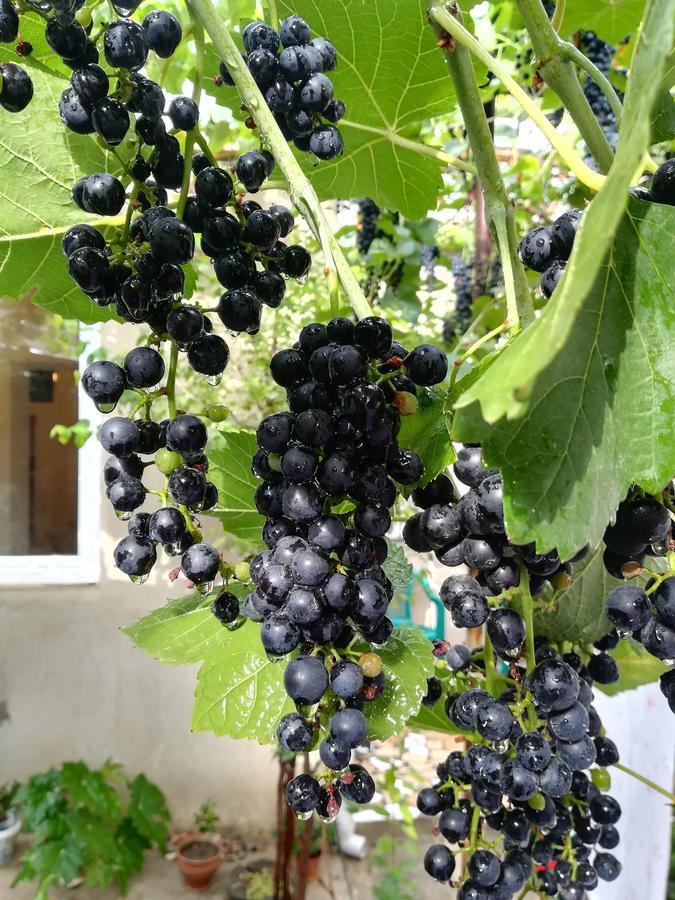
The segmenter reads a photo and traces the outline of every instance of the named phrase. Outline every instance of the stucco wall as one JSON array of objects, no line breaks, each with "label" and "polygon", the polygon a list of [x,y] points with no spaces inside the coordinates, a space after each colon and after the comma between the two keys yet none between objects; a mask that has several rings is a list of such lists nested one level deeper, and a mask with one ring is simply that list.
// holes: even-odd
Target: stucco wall
[{"label": "stucco wall", "polygon": [[92,586],[17,588],[0,588],[0,707],[9,716],[0,721],[0,781],[23,777],[66,759],[82,759],[96,766],[108,756],[120,761],[132,772],[143,771],[164,789],[176,823],[186,824],[199,804],[208,797],[216,798],[224,825],[263,832],[272,828],[276,771],[271,748],[190,732],[192,696],[198,666],[167,667],[136,650],[119,628],[165,602],[166,597],[184,594],[179,585],[167,588],[166,564],[144,586],[135,586],[110,567],[111,550],[123,527],[106,508],[103,514],[102,553],[103,573],[99,584]]}]

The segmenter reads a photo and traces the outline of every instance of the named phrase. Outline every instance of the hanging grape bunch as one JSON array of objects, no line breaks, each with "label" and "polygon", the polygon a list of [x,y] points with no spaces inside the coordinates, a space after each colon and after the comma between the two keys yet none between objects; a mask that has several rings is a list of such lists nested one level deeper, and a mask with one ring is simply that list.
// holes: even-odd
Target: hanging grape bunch
[{"label": "hanging grape bunch", "polygon": [[[334,86],[326,73],[335,69],[337,64],[337,52],[331,41],[323,37],[312,38],[309,23],[296,14],[283,21],[278,32],[271,26],[260,21],[248,24],[241,35],[245,51],[244,60],[275,118],[283,135],[301,151],[310,153],[322,160],[330,160],[342,155],[344,151],[344,141],[336,124],[345,114],[345,105],[334,97]],[[225,63],[221,61],[219,78],[222,83],[231,86],[235,83]]]},{"label": "hanging grape bunch", "polygon": [[256,509],[267,518],[261,537],[268,548],[251,560],[250,573],[255,587],[244,603],[243,614],[261,624],[261,641],[267,653],[276,660],[301,647],[301,654],[286,666],[283,685],[299,711],[286,716],[279,725],[278,738],[282,748],[297,753],[309,748],[318,737],[319,721],[325,716],[328,729],[318,748],[327,771],[320,781],[309,775],[299,775],[288,785],[288,802],[302,818],[316,810],[324,818],[333,819],[340,808],[341,794],[358,803],[369,802],[375,789],[371,777],[359,766],[350,765],[351,751],[366,741],[368,727],[362,706],[380,697],[385,683],[377,648],[385,644],[394,628],[386,613],[394,591],[381,566],[389,552],[385,539],[400,486],[413,485],[424,472],[418,455],[397,445],[401,415],[415,411],[417,387],[440,383],[447,375],[447,358],[439,348],[425,344],[410,350],[393,341],[388,322],[373,316],[356,323],[342,317],[303,328],[296,346],[277,352],[270,362],[271,377],[287,391],[289,410],[265,417],[256,431],[259,448],[252,462],[253,473],[263,481],[255,493]]},{"label": "hanging grape bunch", "polygon": [[[583,214],[581,210],[571,209],[557,218],[551,226],[539,226],[530,231],[522,240],[519,247],[519,254],[525,266],[533,271],[542,273],[540,283],[541,292],[547,299],[551,297],[562,277],[573,248],[576,235]],[[649,189],[642,186],[631,188],[631,194],[638,200],[675,206],[675,160],[668,160],[660,166],[654,174]]]},{"label": "hanging grape bunch", "polygon": [[[607,99],[601,89],[588,75],[584,80],[583,90],[591,108],[611,146],[615,146],[618,136],[616,118]],[[605,76],[609,76],[612,60],[616,52],[616,48],[602,40],[593,32],[581,32],[580,37],[580,48],[590,61],[594,63]]]},{"label": "hanging grape bunch", "polygon": [[[615,881],[622,866],[610,852],[620,843],[616,825],[622,813],[619,803],[607,792],[612,779],[606,769],[620,760],[615,744],[605,735],[600,718],[593,705],[593,678],[577,652],[559,653],[544,642],[538,641],[529,676],[522,661],[510,662],[508,677],[500,676],[497,689],[494,658],[486,661],[487,647],[472,652],[462,644],[447,650],[445,688],[438,701],[456,727],[467,734],[468,750],[452,752],[437,768],[438,782],[420,791],[416,806],[426,816],[438,816],[438,833],[448,842],[433,844],[425,853],[424,868],[435,880],[457,884],[459,898],[498,897],[506,900],[519,894],[526,884],[543,896],[556,896],[572,900],[596,888],[600,880]],[[463,878],[458,876],[456,854],[464,851],[467,856]]]}]

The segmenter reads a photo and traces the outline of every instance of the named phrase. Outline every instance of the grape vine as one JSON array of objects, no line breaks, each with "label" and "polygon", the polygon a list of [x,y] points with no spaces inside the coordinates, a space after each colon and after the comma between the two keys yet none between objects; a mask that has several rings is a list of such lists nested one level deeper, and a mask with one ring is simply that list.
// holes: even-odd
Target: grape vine
[{"label": "grape vine", "polygon": [[[621,651],[636,655],[675,713],[675,463],[670,446],[675,372],[664,346],[672,330],[672,209],[675,205],[673,142],[652,140],[652,122],[672,121],[666,84],[675,26],[667,0],[649,0],[623,45],[596,20],[570,31],[573,4],[521,0],[494,2],[477,30],[456,4],[430,3],[417,34],[399,34],[404,53],[359,27],[358,13],[339,0],[324,11],[311,0],[267,4],[267,15],[234,28],[208,0],[143,13],[140,2],[0,2],[0,102],[10,143],[25,126],[44,78],[58,79],[60,99],[47,101],[73,149],[70,173],[49,178],[61,219],[38,218],[30,240],[55,242],[59,290],[96,316],[145,329],[137,344],[118,360],[95,359],[82,371],[82,389],[105,418],[98,431],[106,496],[128,531],[114,547],[114,564],[134,582],[144,582],[163,555],[177,562],[168,575],[192,592],[126,629],[140,648],[166,662],[201,663],[194,727],[277,744],[289,755],[311,754],[316,766],[286,780],[286,800],[298,818],[334,822],[344,800],[366,805],[376,796],[375,780],[353,755],[358,748],[428,722],[464,740],[416,797],[420,814],[438,818],[435,843],[423,854],[425,871],[467,900],[537,895],[571,900],[619,877],[620,805],[611,793],[612,767],[627,771],[593,704],[598,690],[622,684]],[[285,392],[286,407],[264,415],[254,432],[227,430],[231,342],[253,340],[288,313],[288,295],[319,298],[289,342],[262,346],[268,387]],[[455,628],[482,629],[478,647],[427,639],[419,630],[396,628],[389,607],[411,580],[403,546],[431,568],[449,567],[438,594]],[[527,116],[551,151],[530,174],[494,140],[496,103]],[[473,261],[445,233],[479,193],[488,250]],[[514,65],[485,46],[505,7],[523,20],[530,46]],[[38,303],[49,277],[19,274],[11,238],[3,255],[12,297],[36,286]],[[208,514],[248,544],[231,561],[203,536]],[[423,202],[438,218],[411,249],[404,226]],[[236,479],[240,512],[257,524],[242,535],[222,499]],[[243,144],[232,152],[211,109],[226,105]],[[585,626],[562,625],[569,607],[582,608],[582,579],[593,582]],[[340,229],[326,202],[355,202],[357,226]],[[451,299],[437,316],[426,300],[447,271]],[[253,709],[239,693],[238,668],[257,671]],[[395,26],[418,20],[417,3],[400,0],[392,8]],[[396,103],[378,78],[410,68]],[[415,317],[395,289],[415,270]],[[357,184],[366,151],[373,174],[367,195],[344,186]],[[369,266],[370,250],[395,251],[401,254],[384,270]],[[391,179],[399,179],[405,210],[388,204]],[[209,386],[207,403],[190,396],[196,377]],[[526,176],[539,192],[531,202],[517,192]],[[540,102],[545,86],[555,97],[552,115]],[[433,344],[434,326],[454,355]],[[363,284],[351,268],[367,260]]]}]

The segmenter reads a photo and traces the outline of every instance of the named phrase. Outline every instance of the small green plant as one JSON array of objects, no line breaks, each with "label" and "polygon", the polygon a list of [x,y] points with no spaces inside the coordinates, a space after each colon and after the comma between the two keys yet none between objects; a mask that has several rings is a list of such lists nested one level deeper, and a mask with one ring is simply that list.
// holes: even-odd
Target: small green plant
[{"label": "small green plant", "polygon": [[270,867],[266,867],[257,871],[247,871],[242,874],[239,879],[240,884],[246,888],[246,894],[247,900],[266,900],[273,895],[274,887],[273,882],[272,871]]},{"label": "small green plant", "polygon": [[84,762],[66,762],[59,768],[34,775],[16,792],[14,804],[20,812],[26,831],[36,837],[21,859],[19,871],[13,883],[38,880],[36,900],[46,900],[50,886],[70,884],[75,878],[83,878],[85,886],[117,884],[122,895],[126,893],[130,877],[142,868],[144,852],[154,846],[163,851],[167,843],[169,814],[163,793],[142,774],[129,779],[118,764],[108,761],[100,769],[92,770]]},{"label": "small green plant", "polygon": [[6,819],[10,811],[15,805],[15,798],[20,786],[18,782],[13,782],[0,786],[0,825]]},{"label": "small green plant", "polygon": [[194,824],[198,831],[204,833],[213,832],[216,828],[220,818],[216,810],[216,802],[213,800],[208,800],[201,805],[199,809],[195,814],[194,819]]},{"label": "small green plant", "polygon": [[416,842],[410,839],[402,840],[392,834],[384,834],[378,840],[374,849],[371,861],[373,866],[381,870],[381,877],[373,886],[373,896],[379,900],[414,900],[415,894],[410,889],[412,873],[418,866],[418,847]]}]

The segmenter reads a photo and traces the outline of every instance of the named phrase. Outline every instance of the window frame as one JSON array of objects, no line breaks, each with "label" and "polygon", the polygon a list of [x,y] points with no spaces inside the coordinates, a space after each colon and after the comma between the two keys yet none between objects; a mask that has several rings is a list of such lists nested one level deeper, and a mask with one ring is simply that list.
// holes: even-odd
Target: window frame
[{"label": "window frame", "polygon": [[[81,585],[98,583],[101,576],[101,563],[100,559],[101,535],[100,451],[97,440],[92,435],[77,452],[78,475],[77,534],[77,554],[65,554],[0,556],[0,587],[20,587],[38,585]],[[101,346],[100,325],[80,325],[79,338],[85,344],[84,349],[78,360],[78,372],[82,372],[87,363],[87,357]],[[94,432],[102,417],[82,390],[81,380],[78,384],[78,419],[88,418]]]}]

